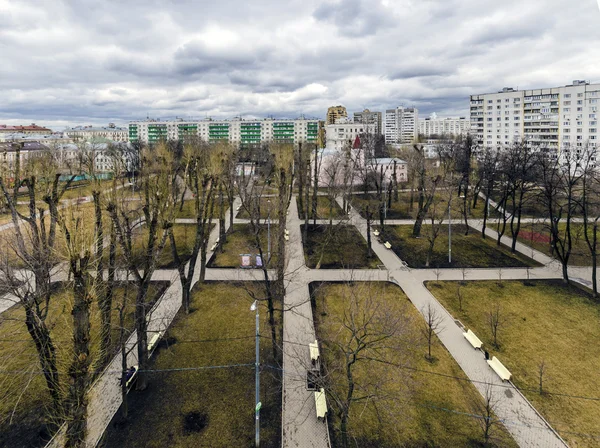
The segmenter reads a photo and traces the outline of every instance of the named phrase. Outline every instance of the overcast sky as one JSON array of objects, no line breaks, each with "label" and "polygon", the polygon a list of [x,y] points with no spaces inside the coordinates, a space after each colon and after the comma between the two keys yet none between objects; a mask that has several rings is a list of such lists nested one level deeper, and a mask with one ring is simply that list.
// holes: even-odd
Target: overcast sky
[{"label": "overcast sky", "polygon": [[0,123],[23,124],[34,122],[61,129],[64,125],[122,123],[146,118],[202,117],[229,118],[240,115],[247,117],[324,117],[328,106],[342,104],[351,112],[366,109],[382,110],[400,105],[417,106],[421,115],[468,115],[468,95],[496,91],[505,86],[523,88],[552,87],[583,79],[600,83],[600,13],[597,0],[230,0],[206,1],[168,0],[0,0]]}]

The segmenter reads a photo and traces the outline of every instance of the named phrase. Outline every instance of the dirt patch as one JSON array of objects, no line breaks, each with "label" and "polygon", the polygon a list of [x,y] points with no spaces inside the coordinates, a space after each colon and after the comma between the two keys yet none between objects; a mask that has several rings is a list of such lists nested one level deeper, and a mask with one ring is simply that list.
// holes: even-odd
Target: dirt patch
[{"label": "dirt patch", "polygon": [[198,433],[205,429],[208,425],[209,420],[208,415],[197,411],[192,411],[194,412],[187,413],[184,418],[184,432],[188,434],[193,433]]}]

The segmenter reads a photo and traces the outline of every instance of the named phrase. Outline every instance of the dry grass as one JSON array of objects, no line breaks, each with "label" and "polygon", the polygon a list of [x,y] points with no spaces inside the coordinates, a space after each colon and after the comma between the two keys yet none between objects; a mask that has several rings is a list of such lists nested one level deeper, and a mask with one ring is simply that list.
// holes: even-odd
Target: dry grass
[{"label": "dry grass", "polygon": [[[449,311],[477,334],[491,354],[497,356],[513,374],[513,381],[533,404],[571,446],[584,447],[597,447],[599,441],[577,436],[573,433],[600,434],[600,353],[600,347],[595,343],[600,337],[600,306],[576,288],[565,286],[559,281],[538,281],[525,283],[517,281],[504,281],[500,285],[493,281],[465,282],[461,289],[464,298],[463,311],[459,310],[456,282],[429,283],[428,287]],[[495,302],[500,303],[502,312],[508,319],[507,325],[498,332],[500,349],[494,349],[487,321],[487,313]],[[547,391],[571,395],[594,397],[597,400],[585,400],[550,394],[540,395],[538,391],[538,376],[540,362],[545,360],[546,368],[544,383]]]},{"label": "dry grass", "polygon": [[[416,369],[452,376],[465,377],[463,372],[436,337],[431,354],[437,359],[432,363],[426,360],[427,348],[420,331],[425,325],[422,318],[399,287],[388,283],[362,283],[344,284],[321,283],[313,292],[313,304],[318,338],[322,343],[321,355],[331,375],[329,379],[332,389],[342,395],[346,394],[344,372],[335,368],[343,365],[343,355],[336,350],[334,340],[339,342],[346,333],[339,325],[348,309],[348,298],[351,288],[359,298],[369,296],[392,317],[402,316],[401,334],[385,342],[386,347],[377,352],[364,352],[362,356],[382,358],[411,368],[405,369],[382,363],[360,361],[355,365],[356,395],[366,394],[369,389],[360,389],[374,380],[378,382],[380,399],[355,403],[351,409],[349,430],[352,440],[356,440],[360,447],[440,446],[451,447],[480,446],[481,431],[476,420],[461,413],[473,413],[473,400],[481,400],[481,396],[469,382],[411,370]],[[517,446],[504,429],[500,425],[496,430],[496,446],[511,447]],[[333,401],[328,396],[328,406],[333,407],[329,413],[334,438],[339,440],[338,419]],[[402,349],[391,349],[400,345]]]},{"label": "dry grass", "polygon": [[[329,269],[345,268],[350,269],[376,269],[381,262],[373,251],[372,257],[368,259],[367,243],[355,227],[350,225],[336,225],[332,228],[328,225],[319,225],[315,226],[309,225],[307,239],[304,243],[304,250],[306,263],[309,268],[315,268],[321,259],[320,268]],[[303,234],[304,225],[302,225],[302,236]]]},{"label": "dry grass", "polygon": [[[44,378],[40,373],[40,367],[36,349],[24,323],[24,311],[18,304],[0,315],[0,357],[3,373],[0,373],[0,446],[13,447],[43,447],[51,435],[47,426],[50,397]],[[71,316],[72,300],[71,292],[57,285],[58,289],[51,300],[49,313],[46,322],[51,331],[52,337],[57,350],[58,363],[61,374],[62,387],[66,387],[67,379],[66,372],[70,363],[72,332]],[[99,335],[100,318],[96,300],[92,303],[91,324],[91,356],[97,359],[100,344]],[[122,284],[115,291],[114,304],[121,302],[124,293],[127,289],[130,299],[126,319],[127,327],[131,328],[133,323],[135,292],[135,286],[131,285],[126,287]],[[113,308],[112,318],[113,326],[112,338],[113,348],[116,354],[119,334],[118,323],[118,312]],[[165,288],[164,284],[151,285],[149,294],[155,301]]]},{"label": "dry grass", "polygon": [[[154,356],[151,368],[156,370],[209,366],[244,365],[237,367],[186,371],[154,372],[149,379],[150,385],[146,392],[130,392],[130,422],[117,430],[110,424],[105,446],[142,447],[249,447],[254,445],[254,334],[255,324],[254,313],[249,310],[252,301],[244,288],[261,288],[257,285],[245,285],[230,283],[197,284],[192,293],[192,314],[179,313]],[[261,375],[261,447],[278,447],[280,443],[281,401],[281,387],[275,371],[265,367]],[[265,366],[274,365],[269,336],[261,339],[261,363]],[[205,422],[204,428],[197,427],[198,431],[186,430],[184,418],[191,413],[202,416]],[[260,304],[261,334],[268,335],[266,307]]]},{"label": "dry grass", "polygon": [[[506,267],[516,267],[539,266],[535,261],[518,253],[512,254],[505,245],[497,246],[495,240],[488,237],[484,240],[479,231],[469,228],[469,235],[464,235],[465,231],[464,225],[452,225],[452,263],[448,263],[448,225],[442,225],[439,235],[435,242],[432,258],[430,262],[430,267],[451,268]],[[381,238],[385,241],[389,241],[394,252],[412,268],[426,268],[426,259],[429,243],[426,236],[430,231],[431,225],[423,225],[420,238],[412,237],[413,225],[400,225],[398,226],[386,226],[385,231]]]},{"label": "dry grass", "polygon": [[[236,268],[241,266],[241,254],[249,254],[258,255],[259,253],[250,224],[234,224],[227,236],[226,242],[223,246],[223,254],[218,249],[210,260],[209,267],[216,267]],[[271,266],[275,266],[278,260],[277,253],[278,244],[277,237],[278,226],[270,224],[271,248]],[[266,263],[268,248],[268,227],[265,225],[261,225],[259,233],[263,253]]]},{"label": "dry grass", "polygon": [[[323,196],[317,196],[317,219],[338,219],[344,216],[343,210],[342,209],[335,200],[331,200],[329,197]],[[309,201],[309,219],[313,219],[312,206],[312,197]],[[298,209],[300,219],[305,219],[305,210]]]}]

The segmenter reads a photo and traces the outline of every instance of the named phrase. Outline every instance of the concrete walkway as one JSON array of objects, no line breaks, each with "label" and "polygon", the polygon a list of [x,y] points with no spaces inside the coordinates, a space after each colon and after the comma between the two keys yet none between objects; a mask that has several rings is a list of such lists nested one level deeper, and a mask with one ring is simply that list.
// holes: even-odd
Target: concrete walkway
[{"label": "concrete walkway", "polygon": [[[436,278],[433,270],[403,270],[403,264],[393,251],[387,249],[373,238],[372,248],[389,270],[395,281],[402,289],[417,309],[423,314],[426,307],[430,304],[442,318],[441,330],[437,336],[478,390],[483,394],[487,383],[497,386],[492,389],[494,399],[498,401],[497,417],[506,423],[506,427],[520,447],[563,447],[567,445],[540,415],[526,398],[511,384],[507,387],[488,365],[481,351],[474,350],[462,335],[463,329],[457,325],[453,317],[435,298],[423,284],[423,280],[431,280]],[[556,278],[555,269],[544,267],[528,273],[526,269],[506,269],[504,278],[518,278],[525,279],[529,275],[544,278]],[[478,269],[469,271],[469,280],[488,279],[498,279],[497,269]],[[351,221],[366,239],[367,223],[356,211],[352,211]],[[444,270],[444,275],[439,279],[462,279],[462,270]]]},{"label": "concrete walkway", "polygon": [[[430,303],[443,317],[443,331],[437,335],[469,378],[503,387],[494,387],[494,395],[501,401],[496,415],[507,423],[507,428],[521,447],[561,447],[565,445],[533,407],[511,384],[503,384],[487,364],[481,352],[474,350],[462,335],[462,330],[450,315],[425,287],[423,282],[429,280],[463,280],[463,271],[459,269],[427,270],[410,270],[391,250],[387,250],[373,238],[373,249],[382,263],[381,269],[351,270],[336,269],[310,270],[305,265],[300,226],[304,222],[299,219],[295,196],[291,202],[286,224],[290,238],[287,244],[283,325],[282,447],[329,448],[330,444],[327,423],[317,421],[313,392],[306,389],[306,371],[310,363],[308,345],[316,339],[308,285],[314,281],[393,281],[399,285],[420,312]],[[92,447],[99,439],[122,402],[115,371],[120,371],[120,356],[117,356],[90,390],[90,413],[88,446]],[[156,270],[152,279],[170,281],[171,285],[151,312],[149,332],[165,331],[181,306],[181,287],[176,270]],[[502,279],[560,278],[560,266],[554,260],[518,242],[517,250],[539,261],[543,267],[529,269],[517,268],[502,269]],[[218,281],[262,281],[262,271],[239,269],[210,269],[206,269],[206,279]],[[469,269],[466,273],[466,280],[498,279],[498,269]],[[348,224],[354,225],[366,239],[366,221],[353,209],[347,219]],[[585,283],[591,278],[591,268],[569,268],[575,278]],[[218,236],[218,224],[211,233],[209,247],[213,245]],[[387,224],[412,224],[412,220],[387,220]],[[131,350],[128,365],[136,364],[136,350]],[[481,229],[481,220],[470,220],[468,224]],[[135,334],[127,341],[128,347],[134,347],[136,340]],[[49,446],[60,446],[60,435]],[[199,262],[194,277],[194,284],[199,278]],[[495,232],[488,228],[486,234],[495,239]],[[235,218],[234,223],[243,223],[248,221]],[[226,227],[232,226],[226,213]],[[483,391],[483,384],[474,383],[476,387]],[[234,211],[241,202],[236,199]],[[504,237],[502,241],[510,243],[509,237]],[[318,220],[325,225],[329,220]]]}]

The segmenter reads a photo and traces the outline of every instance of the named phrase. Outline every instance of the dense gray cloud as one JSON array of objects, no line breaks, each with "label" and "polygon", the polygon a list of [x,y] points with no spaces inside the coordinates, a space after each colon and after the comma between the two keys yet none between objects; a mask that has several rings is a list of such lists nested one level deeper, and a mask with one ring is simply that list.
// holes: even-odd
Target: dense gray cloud
[{"label": "dense gray cloud", "polygon": [[120,123],[143,118],[263,116],[295,117],[301,114],[322,118],[329,105],[343,104],[351,111],[388,109],[402,104],[418,106],[423,116],[435,111],[440,115],[468,115],[468,95],[494,91],[506,86],[525,88],[563,85],[576,78],[600,82],[600,11],[595,0],[582,0],[575,8],[570,0],[548,0],[541,2],[482,0],[276,0],[223,0],[216,2],[185,0],[52,0],[0,0],[0,55],[0,123],[34,122],[59,128],[63,125]]}]

